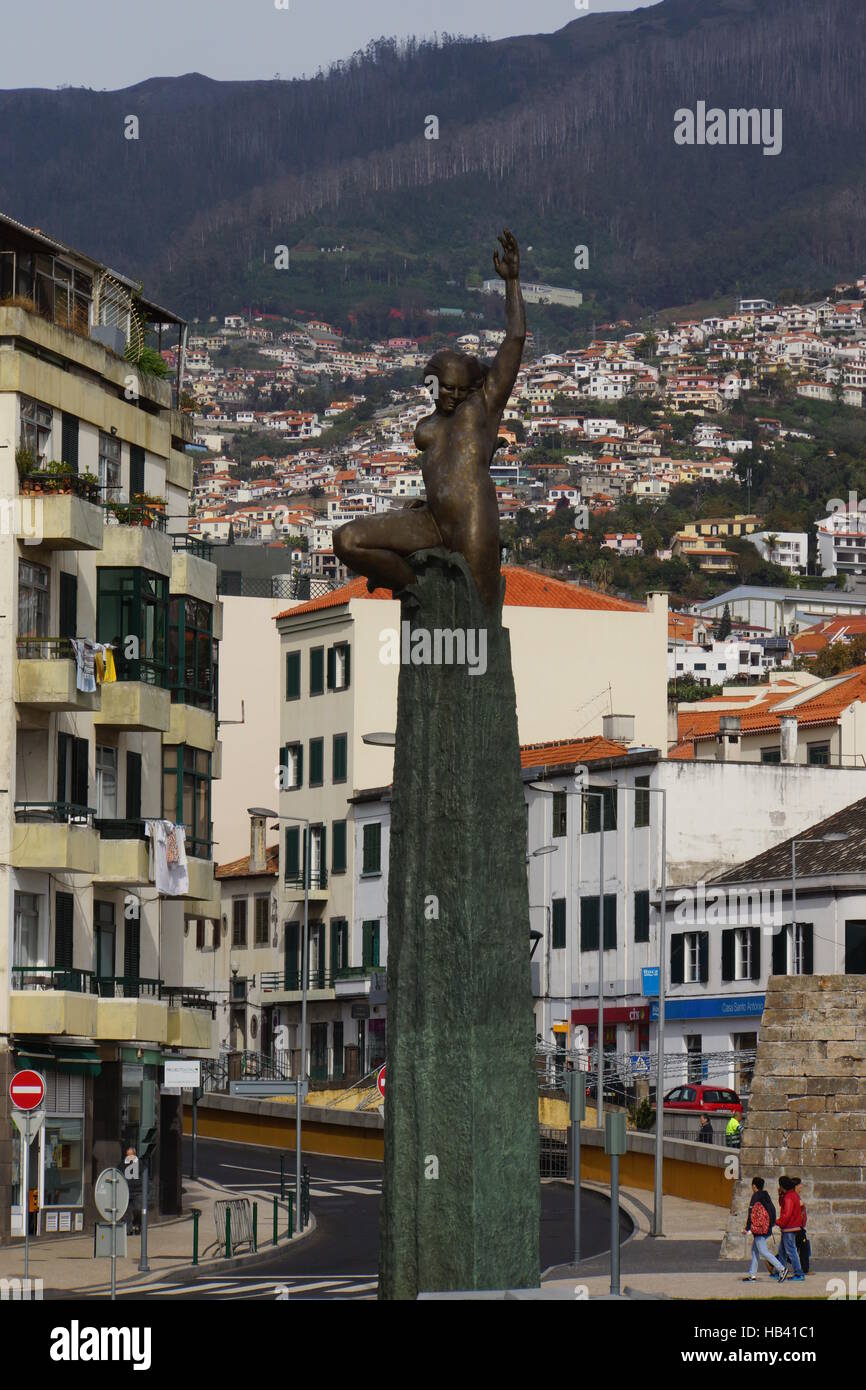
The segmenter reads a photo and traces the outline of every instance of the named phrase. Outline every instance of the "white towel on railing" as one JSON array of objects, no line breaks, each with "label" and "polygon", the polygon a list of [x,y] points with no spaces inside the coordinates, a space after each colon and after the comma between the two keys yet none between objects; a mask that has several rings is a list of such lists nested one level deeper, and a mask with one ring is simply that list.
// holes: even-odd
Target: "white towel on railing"
[{"label": "white towel on railing", "polygon": [[87,693],[93,693],[97,690],[94,660],[95,644],[87,639],[81,639],[69,638],[76,662],[76,685],[78,690]]},{"label": "white towel on railing", "polygon": [[185,848],[185,828],[181,825],[176,825],[166,820],[150,819],[145,822],[145,830],[150,842],[150,875],[158,892],[167,896],[183,896],[189,892],[189,881],[187,860]]}]

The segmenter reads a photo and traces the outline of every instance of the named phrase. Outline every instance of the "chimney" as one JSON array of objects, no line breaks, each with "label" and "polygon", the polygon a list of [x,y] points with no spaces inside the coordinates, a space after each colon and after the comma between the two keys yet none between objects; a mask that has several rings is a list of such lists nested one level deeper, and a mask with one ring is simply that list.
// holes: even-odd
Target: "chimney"
[{"label": "chimney", "polygon": [[251,816],[251,834],[249,864],[249,872],[252,874],[264,872],[266,865],[266,847],[265,838],[266,818],[259,816]]},{"label": "chimney", "polygon": [[721,716],[719,723],[719,734],[717,738],[717,760],[722,762],[735,761],[739,751],[741,722],[740,716]]},{"label": "chimney", "polygon": [[790,715],[780,716],[780,760],[782,764],[797,764],[798,734],[798,722],[796,716]]}]

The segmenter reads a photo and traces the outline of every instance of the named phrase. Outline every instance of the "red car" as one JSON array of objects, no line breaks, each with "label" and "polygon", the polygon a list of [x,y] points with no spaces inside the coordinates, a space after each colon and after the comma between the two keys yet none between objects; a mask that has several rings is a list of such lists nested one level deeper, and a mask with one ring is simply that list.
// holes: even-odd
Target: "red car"
[{"label": "red car", "polygon": [[742,1114],[743,1108],[739,1096],[732,1090],[709,1084],[694,1083],[674,1088],[664,1096],[664,1107],[699,1112],[712,1112],[718,1110],[731,1111]]}]

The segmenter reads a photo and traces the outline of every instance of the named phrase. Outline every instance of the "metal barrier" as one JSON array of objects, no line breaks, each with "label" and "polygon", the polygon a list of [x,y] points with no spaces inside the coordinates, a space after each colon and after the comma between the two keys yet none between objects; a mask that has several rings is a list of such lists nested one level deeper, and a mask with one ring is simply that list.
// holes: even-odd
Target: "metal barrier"
[{"label": "metal barrier", "polygon": [[254,1238],[251,1203],[247,1197],[227,1200],[217,1200],[214,1205],[214,1214],[217,1242],[216,1251],[218,1256],[222,1251],[227,1258],[243,1245],[248,1245],[252,1251]]},{"label": "metal barrier", "polygon": [[567,1130],[541,1126],[539,1132],[540,1174],[541,1178],[568,1177],[568,1135]]}]

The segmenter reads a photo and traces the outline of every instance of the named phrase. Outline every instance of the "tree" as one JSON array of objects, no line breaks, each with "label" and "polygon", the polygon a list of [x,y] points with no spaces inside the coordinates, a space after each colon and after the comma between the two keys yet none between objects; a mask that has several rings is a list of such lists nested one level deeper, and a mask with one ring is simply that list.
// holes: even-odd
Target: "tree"
[{"label": "tree", "polygon": [[732,628],[732,622],[728,603],[725,603],[717,634],[717,638],[721,641],[727,639],[731,632]]}]

